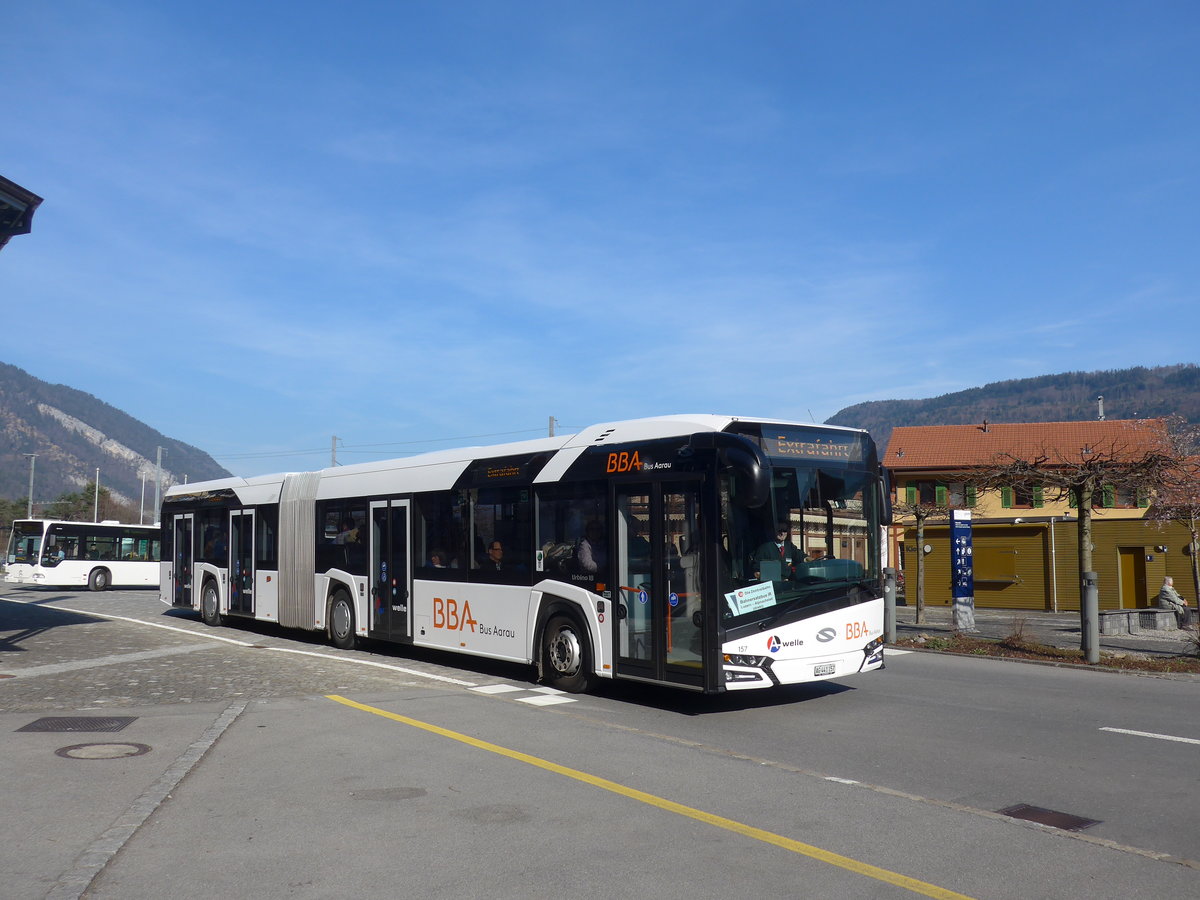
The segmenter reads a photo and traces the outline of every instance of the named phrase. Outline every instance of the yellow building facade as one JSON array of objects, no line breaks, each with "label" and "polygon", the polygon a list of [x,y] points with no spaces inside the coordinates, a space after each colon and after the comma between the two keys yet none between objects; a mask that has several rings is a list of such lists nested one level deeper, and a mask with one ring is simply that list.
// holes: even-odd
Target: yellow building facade
[{"label": "yellow building facade", "polygon": [[[1163,425],[1155,419],[1098,422],[909,427],[894,429],[883,459],[893,481],[893,500],[899,510],[892,530],[891,557],[913,594],[918,554],[925,555],[925,602],[932,606],[951,604],[950,531],[944,510],[967,509],[971,511],[975,604],[981,608],[1052,611],[1079,610],[1080,594],[1078,511],[1072,499],[1049,487],[1000,486],[986,491],[973,485],[973,477],[1000,459],[1092,452],[1137,452],[1139,443],[1159,440]],[[1104,485],[1092,502],[1092,566],[1099,576],[1101,609],[1132,609],[1153,606],[1164,577],[1170,574],[1186,597],[1192,581],[1189,534],[1185,527],[1145,519],[1152,498],[1115,485]],[[902,512],[918,505],[944,513],[927,518],[922,546],[918,546],[914,521]]]}]

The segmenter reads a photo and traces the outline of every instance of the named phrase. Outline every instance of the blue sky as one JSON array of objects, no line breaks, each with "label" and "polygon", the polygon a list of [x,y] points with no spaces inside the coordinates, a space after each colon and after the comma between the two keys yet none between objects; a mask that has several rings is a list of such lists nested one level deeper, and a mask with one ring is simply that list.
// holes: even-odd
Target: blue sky
[{"label": "blue sky", "polygon": [[0,6],[7,49],[0,173],[44,197],[31,234],[14,238],[0,255],[0,292],[6,308],[2,361],[94,394],[171,436],[203,448],[238,475],[326,466],[333,434],[341,438],[340,463],[545,433],[551,415],[565,431],[597,421],[697,411],[822,420],[861,400],[933,396],[1011,377],[1197,361],[1200,207],[1200,6],[1192,2],[488,2],[67,0]]}]

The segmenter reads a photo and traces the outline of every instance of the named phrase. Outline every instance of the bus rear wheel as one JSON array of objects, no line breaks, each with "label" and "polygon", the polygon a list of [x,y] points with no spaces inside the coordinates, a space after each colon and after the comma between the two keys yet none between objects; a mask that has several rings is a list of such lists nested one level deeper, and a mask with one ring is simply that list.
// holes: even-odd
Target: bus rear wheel
[{"label": "bus rear wheel", "polygon": [[220,598],[215,583],[208,581],[203,587],[201,602],[201,610],[203,621],[208,625],[214,627],[222,625],[224,618],[219,610]]},{"label": "bus rear wheel", "polygon": [[334,596],[331,602],[328,620],[330,640],[333,646],[340,649],[353,649],[355,645],[355,629],[353,608],[349,597],[345,592],[339,591]]},{"label": "bus rear wheel", "polygon": [[543,673],[545,682],[550,686],[569,693],[581,693],[586,691],[590,683],[590,651],[586,634],[574,618],[563,615],[555,615],[547,622],[542,639]]},{"label": "bus rear wheel", "polygon": [[110,586],[110,573],[105,568],[95,568],[89,575],[88,584],[90,591],[104,591]]}]

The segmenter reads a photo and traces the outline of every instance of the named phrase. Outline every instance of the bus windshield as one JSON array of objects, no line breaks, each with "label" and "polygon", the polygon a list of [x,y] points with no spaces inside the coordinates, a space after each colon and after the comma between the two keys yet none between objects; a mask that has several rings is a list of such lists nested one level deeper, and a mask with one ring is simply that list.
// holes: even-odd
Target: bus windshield
[{"label": "bus windshield", "polygon": [[725,577],[723,617],[727,627],[763,621],[777,621],[795,610],[810,612],[814,604],[849,605],[880,596],[881,585],[877,562],[880,536],[880,495],[876,478],[863,468],[829,465],[774,465],[771,474],[771,500],[759,507],[749,509],[732,502],[727,488],[722,491],[722,536]]},{"label": "bus windshield", "polygon": [[14,521],[9,544],[7,559],[8,564],[38,564],[41,550],[43,531],[43,523],[39,521]]}]

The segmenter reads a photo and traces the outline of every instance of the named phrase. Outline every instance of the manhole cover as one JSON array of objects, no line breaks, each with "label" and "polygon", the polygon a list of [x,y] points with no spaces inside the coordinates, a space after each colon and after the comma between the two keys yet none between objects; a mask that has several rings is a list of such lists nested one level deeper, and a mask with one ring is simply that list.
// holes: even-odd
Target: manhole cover
[{"label": "manhole cover", "polygon": [[1100,824],[1099,820],[1094,820],[1066,813],[1025,804],[1019,804],[998,810],[999,814],[1034,822],[1059,829],[1071,831],[1081,831],[1094,825]]},{"label": "manhole cover", "polygon": [[118,759],[144,755],[152,749],[148,745],[137,743],[93,743],[73,745],[56,750],[55,754],[61,757],[73,759]]},{"label": "manhole cover", "polygon": [[20,732],[44,732],[63,733],[86,732],[119,732],[137,719],[137,717],[43,717],[16,730]]}]

